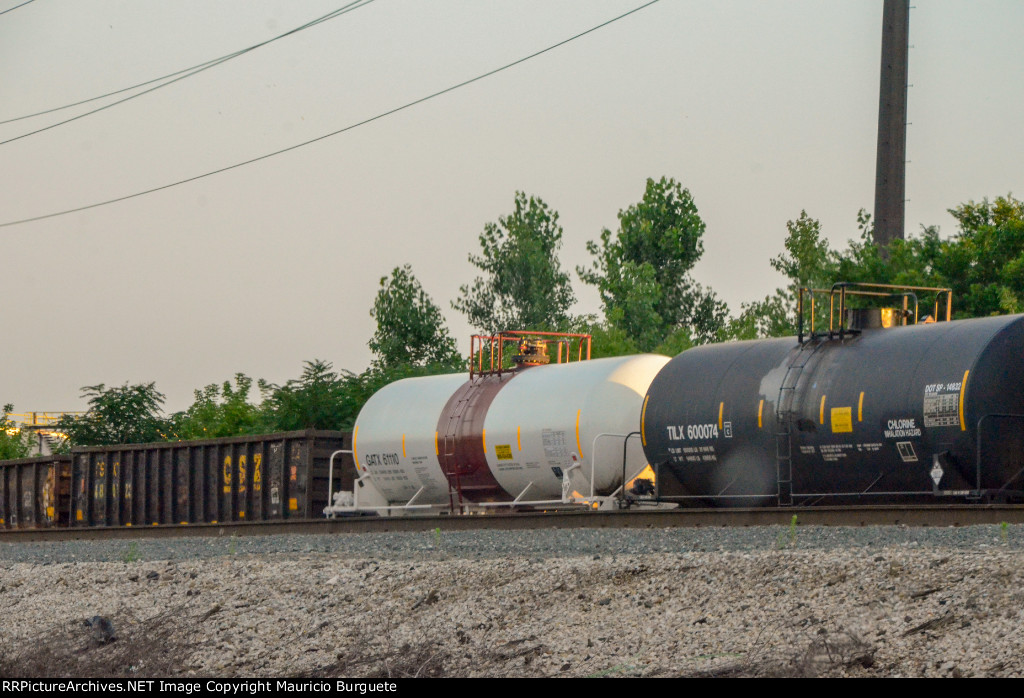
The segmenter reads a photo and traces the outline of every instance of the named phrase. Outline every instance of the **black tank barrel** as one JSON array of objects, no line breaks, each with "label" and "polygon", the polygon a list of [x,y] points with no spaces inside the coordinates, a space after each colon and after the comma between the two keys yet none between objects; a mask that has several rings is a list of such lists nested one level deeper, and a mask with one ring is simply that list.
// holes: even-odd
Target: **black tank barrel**
[{"label": "black tank barrel", "polygon": [[775,501],[780,504],[837,503],[866,495],[885,502],[938,494],[990,498],[1019,498],[1024,487],[1024,316],[1017,315],[869,330],[840,338],[819,338],[799,343],[796,338],[746,341],[696,347],[672,359],[655,378],[646,397],[640,426],[646,456],[661,473],[674,475],[686,496],[705,498],[708,503],[754,506]]}]

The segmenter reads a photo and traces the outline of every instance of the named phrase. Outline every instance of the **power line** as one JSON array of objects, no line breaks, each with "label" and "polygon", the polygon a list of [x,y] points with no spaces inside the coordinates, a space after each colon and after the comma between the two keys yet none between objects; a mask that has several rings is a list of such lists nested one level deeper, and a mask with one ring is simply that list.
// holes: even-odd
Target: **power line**
[{"label": "power line", "polygon": [[659,2],[659,0],[651,0],[646,3],[557,43],[497,68],[379,114],[310,140],[241,162],[171,183],[108,200],[66,210],[19,220],[0,223],[0,227],[7,227],[46,219],[91,209],[135,198],[167,189],[235,169],[295,150],[381,119],[501,72],[553,50],[598,30]]},{"label": "power line", "polygon": [[278,40],[304,30],[371,3],[376,0],[356,0],[347,5],[272,38],[239,50],[160,77],[83,100],[33,113],[0,121],[0,125],[22,120],[70,108],[116,95],[166,80],[161,84],[99,108],[1,142],[1,145],[65,124],[114,106],[174,83]]},{"label": "power line", "polygon": [[6,10],[0,11],[0,15],[2,15],[19,8],[32,2],[35,0],[26,0],[26,1],[12,7]]}]

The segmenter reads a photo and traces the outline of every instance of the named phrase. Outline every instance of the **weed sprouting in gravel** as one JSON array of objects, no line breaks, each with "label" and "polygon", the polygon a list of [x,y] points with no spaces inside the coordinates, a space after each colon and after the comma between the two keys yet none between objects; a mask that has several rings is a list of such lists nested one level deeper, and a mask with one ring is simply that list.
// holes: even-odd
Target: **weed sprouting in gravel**
[{"label": "weed sprouting in gravel", "polygon": [[140,560],[140,556],[138,550],[138,543],[134,541],[130,543],[128,548],[122,556],[122,561],[126,563],[132,563]]},{"label": "weed sprouting in gravel", "polygon": [[783,530],[779,532],[776,538],[776,549],[782,550],[788,547],[795,547],[797,543],[797,515],[794,514],[791,519],[787,530]]}]

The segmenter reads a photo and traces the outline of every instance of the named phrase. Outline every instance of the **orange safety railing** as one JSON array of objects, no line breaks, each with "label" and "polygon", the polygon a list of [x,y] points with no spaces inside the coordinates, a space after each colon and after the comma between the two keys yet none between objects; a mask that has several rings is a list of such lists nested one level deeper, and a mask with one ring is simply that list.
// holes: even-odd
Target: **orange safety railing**
[{"label": "orange safety railing", "polygon": [[[472,335],[471,340],[470,365],[470,376],[496,374],[515,370],[505,365],[506,345],[514,342],[518,346],[525,340],[542,343],[548,348],[547,355],[555,363],[567,363],[573,360],[573,354],[576,361],[590,360],[592,336],[588,334],[550,332],[504,331],[493,336],[483,335]],[[553,344],[557,350],[553,355],[550,350]]]},{"label": "orange safety railing", "polygon": [[15,413],[8,413],[7,418],[22,428],[38,428],[52,426],[66,415],[71,416],[86,414],[81,411],[73,411],[71,412],[37,412]]},{"label": "orange safety railing", "polygon": [[[829,337],[836,333],[842,338],[846,331],[845,320],[846,298],[850,296],[893,298],[900,297],[902,301],[902,324],[917,324],[919,320],[919,304],[917,292],[935,293],[933,321],[938,321],[942,314],[947,322],[951,320],[952,308],[952,289],[944,287],[932,287],[856,282],[837,282],[829,289],[800,288],[798,292],[797,314],[798,330],[798,341],[802,342],[804,334],[804,296],[810,297],[810,336],[815,337],[815,294],[829,294]],[[835,304],[838,295],[839,311],[836,313]],[[913,301],[913,310],[910,309],[910,301]]]}]

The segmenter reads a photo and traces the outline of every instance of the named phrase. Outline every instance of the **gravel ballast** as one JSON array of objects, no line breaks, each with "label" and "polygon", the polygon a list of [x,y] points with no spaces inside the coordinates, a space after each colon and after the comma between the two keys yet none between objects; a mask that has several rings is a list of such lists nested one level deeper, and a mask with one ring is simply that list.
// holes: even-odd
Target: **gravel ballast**
[{"label": "gravel ballast", "polygon": [[1024,526],[944,528],[888,528],[763,527],[710,529],[476,531],[0,544],[0,675],[244,676],[1021,676],[1024,609]]}]

